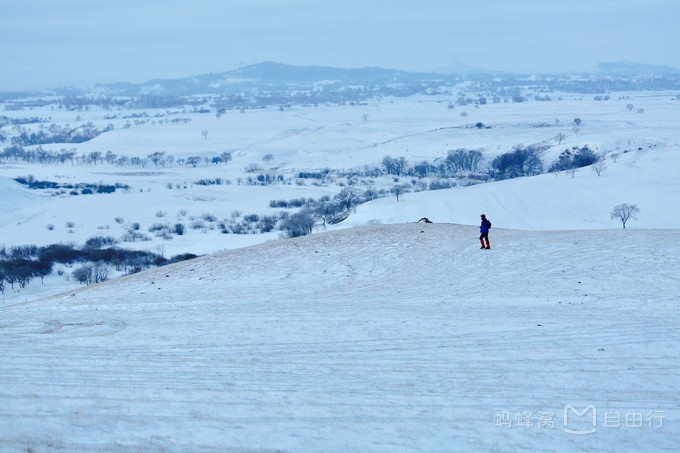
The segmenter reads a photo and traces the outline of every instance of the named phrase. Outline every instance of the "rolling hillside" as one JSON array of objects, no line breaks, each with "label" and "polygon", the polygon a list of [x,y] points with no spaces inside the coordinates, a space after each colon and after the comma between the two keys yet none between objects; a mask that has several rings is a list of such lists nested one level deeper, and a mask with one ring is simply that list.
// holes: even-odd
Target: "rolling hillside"
[{"label": "rolling hillside", "polygon": [[625,154],[615,163],[609,160],[607,169],[599,176],[589,167],[579,169],[572,178],[570,173],[549,174],[431,192],[403,194],[398,202],[394,196],[377,200],[359,207],[356,214],[348,218],[349,225],[364,225],[370,223],[393,223],[415,221],[424,216],[436,222],[453,222],[467,224],[477,222],[481,213],[486,213],[497,227],[537,230],[594,229],[620,228],[622,223],[609,217],[614,205],[621,203],[636,204],[641,210],[639,218],[628,223],[627,228],[680,228],[680,205],[676,202],[680,183],[680,163],[677,146],[659,149],[649,148]]},{"label": "rolling hillside", "polygon": [[10,179],[0,176],[0,192],[2,195],[0,198],[0,212],[8,213],[41,205],[45,201],[45,197],[41,196]]},{"label": "rolling hillside", "polygon": [[[321,450],[506,451],[539,449],[547,445],[578,452],[595,449],[670,450],[680,442],[677,367],[680,282],[674,271],[680,264],[680,233],[676,230],[636,230],[547,232],[492,229],[492,250],[478,250],[477,228],[450,224],[415,224],[411,223],[348,229],[234,250],[138,274],[47,299],[0,308],[0,381],[0,449],[7,451],[109,451],[114,449],[254,451]],[[580,408],[595,406],[600,422],[591,436],[566,433],[594,426],[566,418],[569,407]],[[604,414],[645,414],[641,427],[604,426]],[[518,413],[526,423],[514,423]],[[504,426],[506,413],[512,426]]]}]

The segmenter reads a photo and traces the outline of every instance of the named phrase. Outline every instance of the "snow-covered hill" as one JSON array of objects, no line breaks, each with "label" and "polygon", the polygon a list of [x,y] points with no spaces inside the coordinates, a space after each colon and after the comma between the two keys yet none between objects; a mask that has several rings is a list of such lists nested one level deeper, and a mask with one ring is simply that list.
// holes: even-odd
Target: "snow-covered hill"
[{"label": "snow-covered hill", "polygon": [[18,183],[8,178],[0,176],[0,194],[3,194],[0,198],[0,212],[2,212],[6,220],[9,220],[7,214],[19,210],[35,207],[41,205],[45,201],[45,197],[40,196],[33,191],[28,190]]},{"label": "snow-covered hill", "polygon": [[615,163],[610,160],[599,177],[590,167],[580,168],[573,178],[570,173],[549,174],[431,192],[422,192],[402,195],[398,202],[395,197],[379,199],[359,207],[356,214],[347,219],[350,225],[363,225],[376,222],[389,223],[415,221],[425,216],[435,221],[469,224],[477,222],[481,213],[486,213],[497,227],[540,230],[587,229],[604,229],[621,227],[621,223],[610,218],[613,207],[620,203],[636,204],[641,210],[639,218],[628,223],[627,228],[680,228],[680,205],[677,201],[680,184],[680,148],[648,148],[624,154]]},{"label": "snow-covered hill", "polygon": [[[478,250],[477,228],[450,224],[396,224],[348,229],[230,251],[149,271],[44,300],[0,308],[0,449],[12,451],[208,450],[349,451],[490,451],[545,450],[590,451],[594,449],[671,451],[680,443],[678,388],[680,281],[675,271],[680,263],[679,230],[540,231],[492,230],[492,250]],[[573,415],[590,407],[596,420]],[[590,435],[566,432],[594,430]]]}]

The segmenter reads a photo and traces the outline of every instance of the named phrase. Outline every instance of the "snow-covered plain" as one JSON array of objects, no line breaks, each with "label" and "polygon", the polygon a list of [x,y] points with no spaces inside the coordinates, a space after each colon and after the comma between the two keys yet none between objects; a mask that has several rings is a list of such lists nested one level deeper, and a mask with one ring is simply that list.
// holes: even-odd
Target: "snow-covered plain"
[{"label": "snow-covered plain", "polygon": [[[629,222],[628,228],[680,228],[680,213],[676,200],[680,183],[680,141],[676,126],[680,104],[676,93],[614,93],[609,101],[596,101],[585,95],[562,94],[549,102],[503,103],[447,108],[455,100],[449,96],[419,96],[373,100],[364,105],[328,105],[227,112],[223,115],[161,110],[101,110],[67,111],[51,105],[35,109],[3,112],[5,116],[46,118],[60,126],[90,123],[101,129],[111,123],[115,128],[86,143],[42,145],[45,150],[75,149],[79,154],[110,151],[120,156],[143,157],[160,150],[177,159],[197,155],[208,158],[230,150],[234,160],[227,165],[173,166],[122,167],[108,164],[48,165],[21,162],[0,164],[0,207],[5,215],[0,218],[0,246],[65,243],[82,244],[94,235],[121,238],[134,222],[152,239],[147,242],[119,243],[120,247],[141,248],[171,256],[183,253],[205,254],[279,239],[279,232],[253,235],[221,234],[215,222],[168,240],[148,233],[147,229],[158,223],[189,225],[207,214],[221,220],[247,214],[270,215],[282,211],[269,206],[270,200],[330,196],[339,193],[343,180],[312,185],[311,181],[265,186],[248,186],[237,181],[252,176],[243,169],[253,163],[288,178],[300,170],[349,169],[366,165],[379,166],[383,156],[405,156],[412,165],[424,159],[433,162],[443,159],[451,148],[483,149],[486,164],[515,145],[546,144],[551,146],[543,157],[547,166],[563,149],[588,145],[606,158],[607,167],[600,177],[585,167],[573,177],[563,173],[448,190],[404,195],[398,203],[393,196],[362,205],[340,228],[376,223],[407,222],[426,216],[438,222],[474,223],[484,211],[498,227],[525,229],[608,229],[620,226],[608,216],[615,204],[632,202],[642,210],[638,220]],[[123,183],[132,189],[105,195],[71,196],[48,196],[24,189],[4,178],[27,176],[63,183]],[[5,292],[3,303],[29,300],[75,284],[55,275],[39,285],[32,281],[28,288]],[[360,178],[358,188],[388,189],[397,183],[390,178]],[[231,185],[203,186],[196,183],[203,178],[221,178]],[[146,116],[147,123],[125,127],[130,115]],[[176,118],[192,120],[181,124],[165,124],[161,121]],[[270,153],[274,159],[266,165],[261,158]],[[581,118],[582,126],[574,128],[573,118]],[[11,138],[14,130],[8,126],[2,129]],[[565,137],[560,144],[554,137],[561,133]],[[478,121],[484,123],[485,129],[473,127]],[[401,178],[399,183],[410,182],[411,178]]]},{"label": "snow-covered plain", "polygon": [[[377,166],[385,155],[404,156],[412,163],[443,158],[454,148],[484,149],[486,162],[520,144],[549,143],[546,164],[567,147],[589,145],[606,158],[607,167],[600,177],[586,167],[573,175],[562,173],[383,198],[361,205],[346,221],[306,238],[280,241],[278,232],[244,235],[222,234],[215,228],[196,229],[172,238],[121,245],[172,254],[216,254],[81,289],[57,274],[22,289],[6,290],[0,309],[0,451],[210,450],[223,451],[418,451],[617,450],[673,451],[680,442],[678,332],[680,237],[680,136],[676,128],[680,102],[674,93],[628,93],[604,102],[570,94],[554,101],[447,108],[452,99],[434,96],[375,100],[364,106],[328,106],[229,112],[220,118],[204,114],[179,114],[192,119],[188,124],[123,127],[125,119],[104,120],[104,111],[67,112],[49,107],[6,115],[50,117],[57,124],[93,121],[99,128],[113,122],[117,128],[81,145],[45,145],[46,149],[74,148],[81,154],[96,151],[143,157],[160,150],[179,157],[233,152],[229,165],[123,168],[106,164],[49,166],[23,163],[0,164],[0,245],[77,243],[96,235],[120,237],[132,223],[185,222],[209,212],[222,220],[239,213],[273,214],[269,200],[335,195],[342,183],[249,186],[236,183],[251,162],[288,176],[300,170]],[[125,183],[133,189],[106,195],[44,196],[8,179],[29,174],[44,180],[77,183]],[[635,203],[642,212],[625,230],[608,215],[618,203]],[[479,250],[475,224],[484,211],[493,222],[491,250]],[[201,186],[198,178],[230,178],[231,185]],[[388,188],[396,182],[390,176],[360,187]],[[596,421],[574,416],[590,407]],[[426,215],[434,224],[412,223]],[[584,125],[574,130],[573,118],[581,118]],[[275,157],[270,164],[261,160],[268,152]],[[561,145],[553,138],[560,132],[566,135]],[[480,121],[491,128],[470,127]]]},{"label": "snow-covered plain", "polygon": [[[118,449],[180,451],[593,451],[673,451],[680,442],[680,369],[678,361],[680,290],[680,233],[676,230],[523,231],[492,229],[492,250],[479,250],[474,226],[412,223],[354,228],[228,251],[115,280],[48,299],[0,308],[0,420],[0,448],[4,451],[109,451]],[[587,416],[574,416],[590,407]],[[596,430],[587,436],[572,433]]]}]

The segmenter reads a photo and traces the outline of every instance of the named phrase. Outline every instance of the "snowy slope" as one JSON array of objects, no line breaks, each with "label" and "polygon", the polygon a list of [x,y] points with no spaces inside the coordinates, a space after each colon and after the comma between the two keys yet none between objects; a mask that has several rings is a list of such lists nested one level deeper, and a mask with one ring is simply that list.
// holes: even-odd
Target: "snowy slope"
[{"label": "snowy slope", "polygon": [[[41,205],[45,198],[25,188],[17,182],[5,177],[0,176],[0,212],[4,213],[13,213],[17,211]],[[7,217],[5,214],[3,217]]]},{"label": "snowy slope", "polygon": [[477,223],[481,213],[486,213],[497,227],[541,230],[620,228],[622,224],[609,218],[613,207],[621,203],[636,204],[641,210],[638,220],[630,220],[627,228],[680,228],[680,205],[677,200],[680,193],[680,149],[675,147],[645,149],[624,154],[615,162],[608,160],[606,168],[599,177],[588,167],[579,169],[573,177],[565,172],[430,192],[403,194],[398,202],[395,197],[379,199],[359,207],[356,214],[348,219],[348,225],[364,225],[377,222],[392,223],[415,221],[426,216],[435,222]]},{"label": "snowy slope", "polygon": [[[398,224],[348,229],[234,250],[146,272],[44,300],[0,308],[0,450],[71,451],[149,450],[412,451],[622,450],[671,451],[680,443],[679,333],[680,281],[675,271],[680,263],[679,230],[640,230],[528,232],[493,228],[491,251],[478,249],[476,228],[449,224]],[[580,411],[590,405],[597,409],[596,433],[578,436],[564,431],[593,427],[563,416],[570,405]],[[626,416],[639,413],[645,416],[642,426],[626,426]],[[621,416],[619,428],[604,423],[606,413]],[[515,426],[515,415],[524,414],[524,426]],[[500,424],[506,412],[513,426]]]}]

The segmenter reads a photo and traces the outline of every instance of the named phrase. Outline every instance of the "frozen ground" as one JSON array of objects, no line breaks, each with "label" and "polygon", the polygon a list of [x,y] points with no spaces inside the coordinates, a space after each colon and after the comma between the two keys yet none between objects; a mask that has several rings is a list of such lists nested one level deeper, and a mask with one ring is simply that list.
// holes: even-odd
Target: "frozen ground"
[{"label": "frozen ground", "polygon": [[[476,228],[450,224],[396,224],[348,229],[234,250],[154,270],[44,300],[0,308],[0,451],[108,451],[117,449],[183,451],[537,451],[674,451],[680,443],[680,368],[679,364],[680,236],[679,230],[545,231],[492,230],[492,250],[479,251]],[[564,431],[594,431],[584,436]],[[574,413],[591,408],[580,420]]]}]

